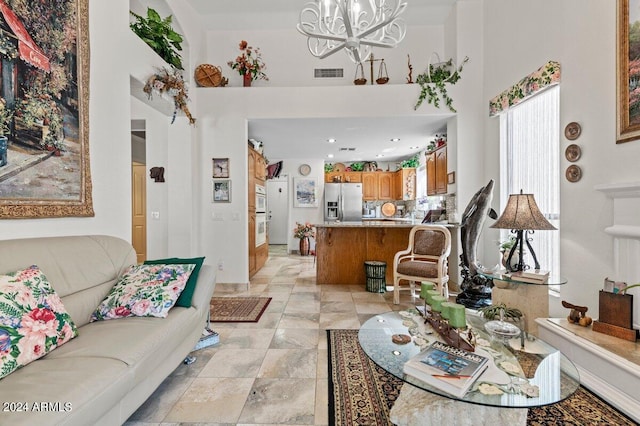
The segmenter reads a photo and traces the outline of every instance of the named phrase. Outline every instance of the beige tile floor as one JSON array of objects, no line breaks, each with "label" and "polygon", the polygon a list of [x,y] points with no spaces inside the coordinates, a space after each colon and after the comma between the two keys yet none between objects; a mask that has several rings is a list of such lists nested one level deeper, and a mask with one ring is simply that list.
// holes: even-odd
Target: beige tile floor
[{"label": "beige tile floor", "polygon": [[218,296],[241,296],[246,295],[272,297],[271,302],[258,323],[213,323],[212,327],[221,335],[219,344],[193,352],[197,359],[193,364],[179,366],[125,424],[129,426],[194,424],[201,425],[328,425],[328,385],[326,329],[356,329],[374,314],[405,308],[413,304],[408,292],[402,292],[401,305],[393,305],[391,292],[380,294],[367,292],[364,285],[316,285],[314,258],[286,254],[285,246],[272,246],[267,263],[253,278],[248,286],[217,284],[214,294]]}]

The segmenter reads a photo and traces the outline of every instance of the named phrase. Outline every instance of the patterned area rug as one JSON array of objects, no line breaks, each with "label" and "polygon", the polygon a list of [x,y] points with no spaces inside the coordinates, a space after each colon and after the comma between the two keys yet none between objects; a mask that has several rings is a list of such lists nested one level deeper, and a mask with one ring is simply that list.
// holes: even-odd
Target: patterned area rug
[{"label": "patterned area rug", "polygon": [[[329,421],[331,425],[352,425],[385,426],[393,425],[389,419],[389,412],[399,394],[403,382],[386,372],[371,361],[359,346],[357,330],[327,330],[329,360],[328,364],[329,374]],[[585,388],[581,387],[572,397],[558,404],[530,409],[528,413],[527,424],[532,426],[565,425],[635,425],[636,423],[629,419]]]},{"label": "patterned area rug", "polygon": [[271,297],[212,297],[210,304],[210,322],[258,322],[261,316],[264,312],[271,301]]}]

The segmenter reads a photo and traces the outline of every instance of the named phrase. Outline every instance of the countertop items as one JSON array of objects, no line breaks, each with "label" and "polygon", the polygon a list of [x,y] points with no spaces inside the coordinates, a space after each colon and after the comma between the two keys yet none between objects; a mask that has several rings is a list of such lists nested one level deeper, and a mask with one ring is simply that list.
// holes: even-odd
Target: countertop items
[{"label": "countertop items", "polygon": [[[409,228],[421,223],[421,219],[401,218],[376,218],[374,219],[364,219],[361,221],[337,222],[326,222],[313,225],[319,228],[372,228],[395,227],[405,227]],[[436,222],[435,225],[442,225],[450,228],[459,226],[459,224],[451,224],[447,222]]]}]

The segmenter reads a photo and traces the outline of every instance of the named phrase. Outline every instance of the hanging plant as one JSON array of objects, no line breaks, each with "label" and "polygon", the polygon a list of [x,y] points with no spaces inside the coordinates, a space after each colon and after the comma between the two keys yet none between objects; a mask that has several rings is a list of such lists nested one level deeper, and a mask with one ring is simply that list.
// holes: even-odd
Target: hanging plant
[{"label": "hanging plant", "polygon": [[442,98],[450,111],[456,112],[452,104],[452,100],[449,96],[447,91],[446,84],[456,84],[460,77],[464,65],[470,58],[465,57],[457,70],[453,64],[453,58],[447,61],[434,64],[429,64],[427,72],[417,75],[416,82],[421,86],[421,92],[414,108],[415,111],[423,102],[426,99],[428,103],[433,104],[435,108],[440,108],[440,99]]},{"label": "hanging plant", "polygon": [[136,18],[136,21],[130,24],[131,30],[146,43],[165,61],[176,68],[182,70],[181,54],[179,53],[182,49],[181,44],[184,38],[172,29],[172,16],[170,15],[163,19],[153,8],[147,8],[147,19],[130,11],[130,14]]},{"label": "hanging plant", "polygon": [[196,120],[191,114],[187,106],[188,99],[187,88],[181,72],[175,69],[171,71],[164,68],[149,78],[143,89],[151,99],[153,93],[156,92],[161,94],[165,93],[173,97],[175,107],[171,123],[174,123],[178,110],[182,110],[188,118],[190,124],[195,124]]}]

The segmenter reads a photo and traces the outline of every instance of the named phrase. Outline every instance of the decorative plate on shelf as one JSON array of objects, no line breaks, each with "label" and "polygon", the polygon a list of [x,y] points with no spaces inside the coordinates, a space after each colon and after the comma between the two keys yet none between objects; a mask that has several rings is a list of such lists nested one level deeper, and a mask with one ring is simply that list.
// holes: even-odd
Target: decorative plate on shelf
[{"label": "decorative plate on shelf", "polygon": [[568,161],[573,162],[577,161],[581,156],[581,150],[579,146],[575,144],[571,144],[566,148],[565,152],[565,156]]},{"label": "decorative plate on shelf", "polygon": [[580,180],[581,178],[582,173],[580,167],[576,165],[572,165],[567,168],[567,169],[565,174],[568,181],[571,182],[576,182]]},{"label": "decorative plate on shelf", "polygon": [[307,164],[301,164],[299,168],[299,173],[303,176],[308,176],[311,171],[311,167]]},{"label": "decorative plate on shelf", "polygon": [[346,166],[342,163],[335,163],[333,168],[333,172],[344,172],[346,168]]},{"label": "decorative plate on shelf", "polygon": [[383,204],[381,208],[381,212],[384,217],[392,217],[394,216],[396,212],[396,205],[390,202],[387,202]]},{"label": "decorative plate on shelf", "polygon": [[581,132],[581,126],[576,122],[570,122],[565,128],[565,137],[569,140],[574,140],[578,138],[580,136]]}]

